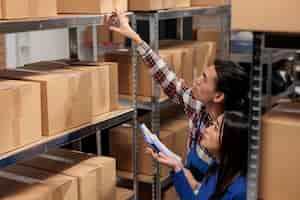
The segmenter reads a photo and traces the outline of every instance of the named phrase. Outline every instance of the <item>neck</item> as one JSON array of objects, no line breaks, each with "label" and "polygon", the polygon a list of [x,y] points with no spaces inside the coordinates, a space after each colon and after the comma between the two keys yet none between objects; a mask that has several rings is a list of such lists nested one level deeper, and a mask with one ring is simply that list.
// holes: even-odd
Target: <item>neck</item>
[{"label": "neck", "polygon": [[213,120],[217,120],[218,116],[219,116],[224,112],[223,105],[221,104],[217,104],[214,103],[206,105],[206,110],[212,118]]}]

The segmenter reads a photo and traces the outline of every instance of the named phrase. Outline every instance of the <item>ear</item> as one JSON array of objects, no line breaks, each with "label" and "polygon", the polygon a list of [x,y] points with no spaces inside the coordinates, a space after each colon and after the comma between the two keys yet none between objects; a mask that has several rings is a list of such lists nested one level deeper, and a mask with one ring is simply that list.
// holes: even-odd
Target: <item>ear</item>
[{"label": "ear", "polygon": [[215,104],[216,103],[220,103],[224,102],[224,93],[220,92],[216,92],[214,99]]}]

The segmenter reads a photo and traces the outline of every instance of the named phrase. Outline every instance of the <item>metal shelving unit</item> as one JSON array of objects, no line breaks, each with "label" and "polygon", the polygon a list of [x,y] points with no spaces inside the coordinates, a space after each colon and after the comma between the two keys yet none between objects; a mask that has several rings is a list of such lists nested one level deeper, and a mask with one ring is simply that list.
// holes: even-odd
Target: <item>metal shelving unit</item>
[{"label": "metal shelving unit", "polygon": [[[176,9],[162,10],[151,12],[136,12],[136,19],[142,21],[149,21],[149,30],[151,30],[149,34],[150,38],[150,45],[152,49],[157,53],[159,49],[159,21],[162,20],[173,19],[177,19],[177,25],[178,23],[177,32],[177,39],[183,39],[183,19],[187,17],[200,16],[207,16],[216,15],[221,17],[221,31],[222,33],[221,58],[228,59],[230,55],[230,44],[231,22],[231,6],[224,6],[220,7],[196,7]],[[152,111],[152,131],[159,136],[160,128],[160,107],[169,104],[169,100],[160,100],[160,90],[158,85],[153,81],[152,89],[153,93],[152,96],[151,101],[139,101],[139,107],[148,109]],[[152,185],[152,199],[159,200],[161,199],[161,191],[166,184],[160,180],[159,164],[155,162],[154,170],[155,169]]]},{"label": "metal shelving unit", "polygon": [[[267,99],[267,108],[271,108],[270,102],[272,101],[271,88],[271,81],[268,81],[268,91],[266,96],[264,97],[262,93],[263,70],[264,58],[268,57],[267,58],[268,64],[268,80],[271,80],[272,74],[272,68],[273,56],[271,52],[275,50],[275,49],[267,47],[265,42],[268,32],[253,32],[253,52],[251,74],[251,88],[250,109],[249,148],[248,178],[247,195],[247,200],[256,200],[258,197],[259,175],[261,140],[261,121],[263,112],[262,109],[265,99]],[[293,85],[287,89],[287,91],[275,97],[277,100],[283,97],[292,92],[293,92],[294,87]],[[295,52],[295,50],[290,50],[290,52]]]},{"label": "metal shelving unit", "polygon": [[[137,76],[136,57],[135,48],[132,47],[133,54],[132,59],[135,66],[134,69],[134,98],[130,108],[121,108],[118,110],[103,115],[94,120],[90,123],[73,129],[51,137],[44,137],[39,141],[35,143],[5,154],[0,155],[0,168],[4,168],[10,165],[12,165],[19,161],[29,159],[39,154],[45,153],[50,149],[57,148],[61,146],[75,142],[93,134],[96,134],[97,138],[97,148],[98,154],[101,154],[101,131],[112,128],[126,122],[133,120],[134,122],[134,139],[133,143],[134,171],[135,175],[137,170],[136,164],[137,162],[136,150],[137,130],[137,104],[136,100]],[[54,17],[33,19],[11,20],[0,20],[0,33],[16,33],[64,28],[68,28],[69,32],[70,59],[78,59],[79,42],[78,41],[78,28],[81,26],[93,26],[93,60],[97,61],[98,54],[97,37],[96,26],[104,23],[104,15],[61,15]],[[137,181],[134,181],[134,194],[130,193],[127,191],[121,191],[121,195],[126,194],[126,199],[136,199],[137,189]],[[136,26],[135,15],[129,12],[127,14],[131,21],[133,28]],[[79,147],[81,146],[79,142]]]}]

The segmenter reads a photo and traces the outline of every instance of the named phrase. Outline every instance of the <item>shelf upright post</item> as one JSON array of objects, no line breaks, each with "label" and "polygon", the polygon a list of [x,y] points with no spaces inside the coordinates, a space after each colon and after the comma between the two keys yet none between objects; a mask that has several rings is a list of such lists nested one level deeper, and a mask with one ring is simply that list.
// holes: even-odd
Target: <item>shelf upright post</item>
[{"label": "shelf upright post", "polygon": [[[132,148],[133,168],[133,184],[134,196],[134,200],[138,200],[138,193],[139,189],[138,180],[138,155],[139,147],[137,142],[138,134],[138,124],[137,120],[138,116],[137,103],[138,80],[138,71],[136,46],[132,41],[131,45],[132,56],[133,72],[133,106],[134,110],[133,117],[133,143]],[[131,14],[130,18],[131,26],[133,30],[136,30],[136,16]]]},{"label": "shelf upright post", "polygon": [[[160,87],[152,77],[152,111],[151,116],[152,132],[156,134],[159,138],[160,132],[160,104],[159,100],[160,96]],[[157,12],[153,13],[152,12],[149,16],[150,44],[151,47],[157,54],[159,50],[159,16]],[[161,198],[161,193],[160,172],[160,165],[159,163],[155,161],[154,163],[154,167],[155,171],[154,174],[154,178],[152,186],[152,199],[155,200],[160,200]]]},{"label": "shelf upright post", "polygon": [[247,194],[247,200],[257,200],[259,179],[260,151],[261,128],[262,106],[263,70],[263,55],[265,43],[265,37],[264,33],[254,32],[253,43],[253,61],[251,69],[251,82],[250,107],[249,130],[248,161]]},{"label": "shelf upright post", "polygon": [[225,60],[226,60],[230,59],[231,49],[231,42],[230,44],[231,36],[231,5],[229,8],[229,6],[225,8],[220,11],[222,12],[218,11],[219,14],[218,14],[221,18],[221,58]]}]

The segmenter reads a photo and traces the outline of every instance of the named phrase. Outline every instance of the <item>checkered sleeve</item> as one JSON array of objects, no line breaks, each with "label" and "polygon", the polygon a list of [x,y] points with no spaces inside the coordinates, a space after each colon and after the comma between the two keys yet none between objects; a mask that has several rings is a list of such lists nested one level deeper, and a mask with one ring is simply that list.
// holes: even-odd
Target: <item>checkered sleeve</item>
[{"label": "checkered sleeve", "polygon": [[175,103],[183,105],[188,116],[189,117],[193,117],[194,113],[198,113],[202,110],[203,104],[199,101],[194,98],[193,94],[192,89],[187,87],[183,79],[179,79],[173,71],[169,69],[168,64],[155,53],[149,46],[149,45],[144,42],[137,46],[137,50],[138,54],[142,57],[144,62],[150,69],[150,71],[154,79],[160,84],[164,91],[169,97]]}]

